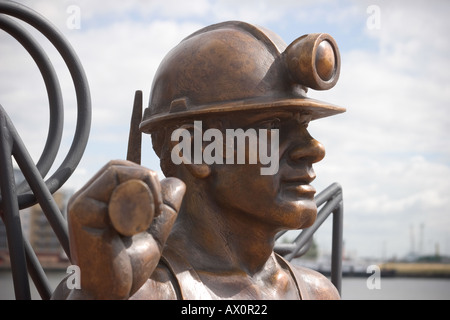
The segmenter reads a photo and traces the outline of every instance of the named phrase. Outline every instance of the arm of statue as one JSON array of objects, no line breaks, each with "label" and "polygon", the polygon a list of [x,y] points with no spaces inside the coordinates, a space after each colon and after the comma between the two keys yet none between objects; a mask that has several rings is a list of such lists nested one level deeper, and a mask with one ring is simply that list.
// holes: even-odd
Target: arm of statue
[{"label": "arm of statue", "polygon": [[79,191],[69,200],[68,211],[69,232],[72,263],[80,267],[81,279],[81,289],[72,290],[67,298],[82,299],[127,299],[143,286],[152,274],[157,266],[161,256],[162,249],[178,213],[185,190],[185,185],[180,179],[168,178],[159,182],[156,173],[131,162],[118,160],[110,162],[104,167]]}]

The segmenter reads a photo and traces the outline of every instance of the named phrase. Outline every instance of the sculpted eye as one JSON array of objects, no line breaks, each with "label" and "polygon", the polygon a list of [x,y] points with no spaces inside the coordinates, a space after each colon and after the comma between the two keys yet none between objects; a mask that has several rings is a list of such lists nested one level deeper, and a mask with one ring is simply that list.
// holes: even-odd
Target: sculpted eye
[{"label": "sculpted eye", "polygon": [[258,124],[258,128],[271,130],[272,129],[280,129],[280,126],[281,120],[277,118],[273,118],[273,119],[263,121]]},{"label": "sculpted eye", "polygon": [[308,128],[308,125],[311,121],[312,115],[309,113],[299,113],[301,112],[294,114],[294,118],[296,119],[298,123],[306,128]]}]

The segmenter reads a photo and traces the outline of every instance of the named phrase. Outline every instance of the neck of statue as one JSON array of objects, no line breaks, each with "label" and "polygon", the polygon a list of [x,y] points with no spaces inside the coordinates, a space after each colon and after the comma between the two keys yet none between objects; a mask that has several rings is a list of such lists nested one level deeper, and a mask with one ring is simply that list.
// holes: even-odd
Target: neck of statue
[{"label": "neck of statue", "polygon": [[262,270],[273,253],[274,239],[278,230],[251,217],[244,212],[218,206],[207,194],[198,190],[192,190],[187,193],[179,214],[167,243],[178,251],[183,252],[193,267],[197,270],[206,270],[210,272],[239,273],[243,272],[252,275]]}]

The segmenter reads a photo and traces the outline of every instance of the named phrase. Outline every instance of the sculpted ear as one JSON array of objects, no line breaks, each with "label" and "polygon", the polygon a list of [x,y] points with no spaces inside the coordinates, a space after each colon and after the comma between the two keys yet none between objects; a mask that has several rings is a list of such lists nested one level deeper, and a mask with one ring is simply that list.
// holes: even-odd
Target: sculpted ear
[{"label": "sculpted ear", "polygon": [[211,172],[210,166],[203,161],[203,143],[201,126],[186,124],[173,131],[171,135],[170,147],[171,149],[171,158],[173,163],[177,165],[184,165],[189,172],[196,178],[205,178],[209,176]]}]

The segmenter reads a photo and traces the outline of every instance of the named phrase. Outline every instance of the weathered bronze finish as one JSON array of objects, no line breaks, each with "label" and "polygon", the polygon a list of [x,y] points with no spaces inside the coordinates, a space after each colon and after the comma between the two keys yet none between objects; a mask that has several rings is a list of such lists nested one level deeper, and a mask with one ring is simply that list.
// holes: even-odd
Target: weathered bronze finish
[{"label": "weathered bronze finish", "polygon": [[[306,228],[314,222],[317,212],[314,197],[315,190],[310,184],[316,177],[311,165],[325,156],[324,147],[309,135],[307,127],[311,120],[343,112],[343,108],[305,97],[308,86],[326,90],[335,84],[339,75],[339,53],[333,39],[329,35],[318,34],[301,37],[288,46],[270,31],[241,22],[226,22],[202,29],[185,39],[166,56],[155,76],[149,106],[145,111],[140,127],[143,132],[151,133],[154,148],[161,161],[161,167],[167,178],[159,181],[156,173],[130,161],[118,160],[109,162],[70,200],[68,217],[72,261],[81,269],[81,289],[68,290],[63,281],[54,294],[54,298],[84,299],[339,299],[338,292],[328,279],[315,271],[292,265],[273,252],[275,235],[281,230]],[[257,163],[230,161],[238,158],[237,145],[231,155],[223,149],[216,149],[215,162],[200,159],[174,164],[172,151],[178,142],[171,138],[176,129],[182,130],[194,149],[204,156],[211,143],[203,134],[209,129],[217,129],[225,137],[229,129],[242,129],[258,133],[270,132],[271,139],[279,138],[276,161],[279,166],[273,174],[261,174],[263,166],[260,153]],[[250,159],[253,152],[262,148],[262,140],[258,140],[258,149],[250,145],[245,150],[245,159]],[[184,149],[174,155],[185,159],[190,152]],[[200,129],[194,121],[203,123]]]},{"label": "weathered bronze finish", "polygon": [[138,90],[135,93],[133,108],[130,127],[130,131],[128,145],[127,156],[127,160],[131,161],[135,163],[140,164],[141,158],[142,138],[141,134],[139,130],[139,124],[141,120],[142,116],[142,91]]},{"label": "weathered bronze finish", "polygon": [[[114,229],[122,235],[125,236],[132,236],[148,229],[154,217],[154,200],[151,191],[145,183],[139,180],[133,179],[118,185],[111,194],[108,207],[109,218]],[[141,201],[134,201],[138,199]]]}]

